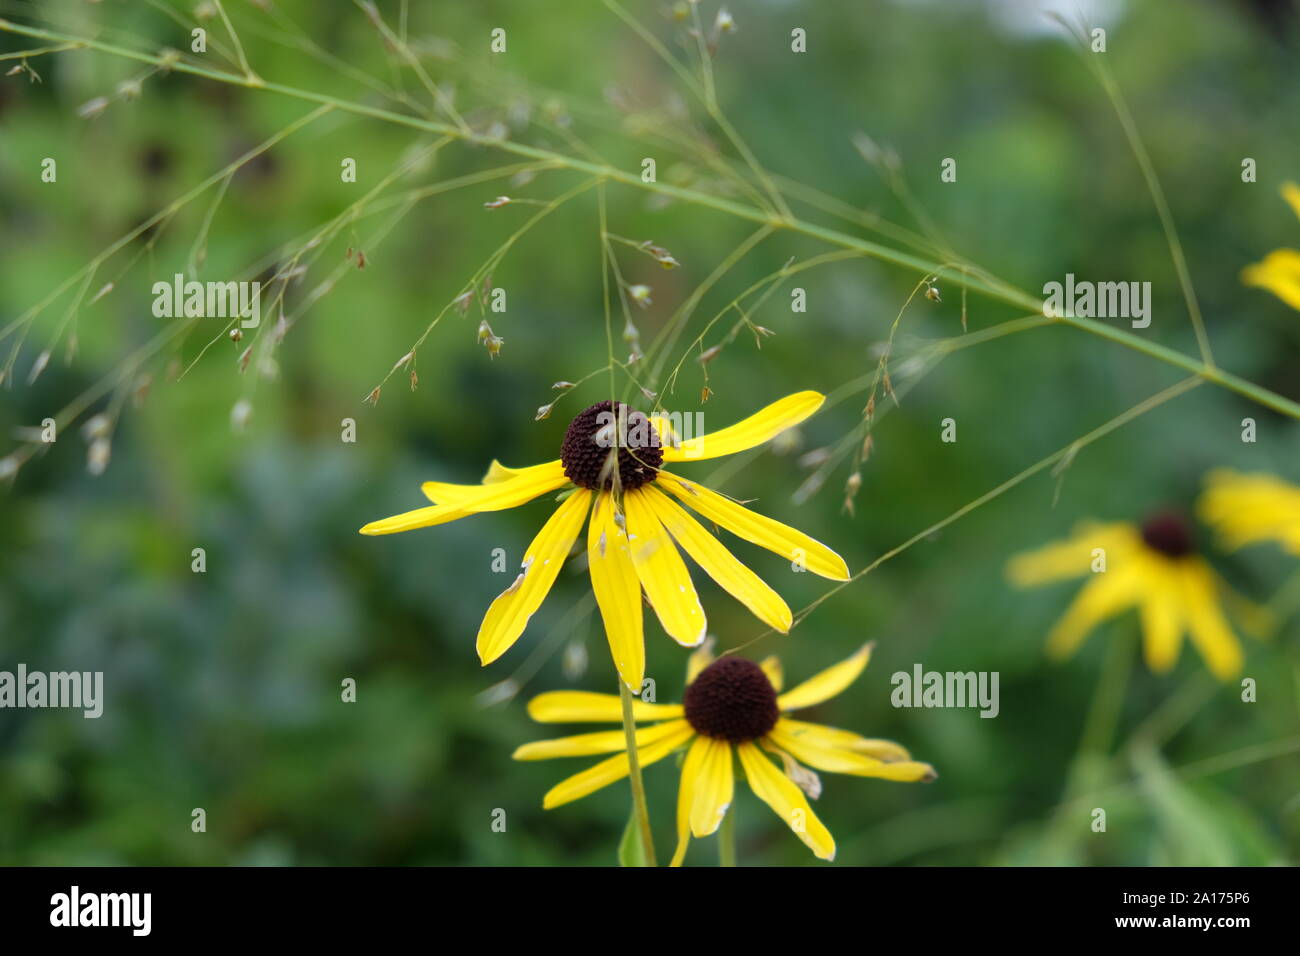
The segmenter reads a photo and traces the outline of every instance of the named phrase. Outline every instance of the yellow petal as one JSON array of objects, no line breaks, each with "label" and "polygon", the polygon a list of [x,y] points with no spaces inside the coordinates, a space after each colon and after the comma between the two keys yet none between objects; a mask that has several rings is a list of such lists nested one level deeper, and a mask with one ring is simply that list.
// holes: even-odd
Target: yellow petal
[{"label": "yellow petal", "polygon": [[1300,187],[1293,182],[1287,181],[1282,186],[1280,191],[1284,199],[1290,206],[1299,219],[1300,217]]},{"label": "yellow petal", "polygon": [[653,486],[647,485],[641,490],[663,524],[692,559],[721,587],[743,604],[762,621],[782,633],[788,632],[792,622],[792,612],[784,600],[754,572],[742,563],[712,534],[704,528],[673,500]]},{"label": "yellow petal", "polygon": [[1198,512],[1203,520],[1214,527],[1227,548],[1234,549],[1262,541],[1275,540],[1293,554],[1300,555],[1300,488],[1275,476],[1263,473],[1243,474],[1219,468],[1207,476],[1205,490],[1198,503]]},{"label": "yellow petal", "polygon": [[622,680],[634,692],[640,692],[645,666],[641,588],[630,553],[625,532],[615,521],[613,496],[603,491],[598,498],[589,528],[588,552],[590,576],[615,665]]},{"label": "yellow petal", "polygon": [[1240,644],[1224,617],[1218,598],[1218,582],[1212,570],[1201,559],[1185,562],[1183,569],[1183,589],[1187,620],[1191,640],[1204,659],[1211,673],[1220,680],[1227,680],[1237,675],[1242,669],[1243,654]]},{"label": "yellow petal", "polygon": [[801,762],[818,770],[867,777],[874,777],[902,782],[932,781],[937,775],[929,764],[913,761],[886,761],[851,750],[823,745],[814,735],[801,732],[785,720],[779,722],[768,735],[769,741]]},{"label": "yellow petal", "polygon": [[1136,556],[1118,565],[1111,563],[1107,571],[1094,574],[1092,578],[1081,590],[1048,635],[1047,650],[1049,656],[1061,659],[1074,653],[1087,635],[1097,625],[1136,603],[1139,599],[1144,578],[1143,570],[1148,560]]},{"label": "yellow petal", "polygon": [[666,488],[698,513],[742,538],[774,552],[818,575],[834,580],[848,580],[850,576],[846,564],[840,556],[824,545],[801,532],[750,510],[708,489],[661,470],[656,480],[660,487]]},{"label": "yellow petal", "polygon": [[[582,691],[553,691],[541,694],[531,700],[527,706],[528,715],[536,722],[549,723],[622,722],[621,698],[617,695]],[[634,721],[652,721],[683,716],[682,705],[656,704],[633,700],[632,705]]]},{"label": "yellow petal", "polygon": [[729,455],[761,445],[787,429],[802,422],[819,409],[825,400],[825,396],[815,391],[804,391],[787,396],[733,425],[714,432],[679,441],[675,446],[666,440],[664,450],[664,461],[672,462],[709,459]]},{"label": "yellow petal", "polygon": [[761,662],[760,667],[768,678],[774,690],[779,693],[783,689],[784,678],[782,666],[779,658],[774,655],[770,655]]},{"label": "yellow petal", "polygon": [[[626,738],[622,728],[616,730],[602,731],[528,743],[518,747],[512,756],[517,760],[536,760],[617,752],[626,750]],[[636,736],[638,749],[656,740],[665,732],[661,728],[665,725],[653,725],[637,729]]]},{"label": "yellow petal", "polygon": [[686,680],[688,686],[695,680],[699,673],[716,660],[713,650],[715,639],[709,638],[689,655]]},{"label": "yellow petal", "polygon": [[[563,781],[548,791],[543,800],[543,809],[551,809],[580,798],[627,776],[629,772],[629,759],[627,753],[621,753]],[[647,742],[643,747],[639,741],[637,751],[640,766],[644,768],[670,754],[693,736],[694,731],[685,720],[678,720],[646,729],[649,733]]]},{"label": "yellow petal", "polygon": [[1080,524],[1068,539],[1014,556],[1008,563],[1007,576],[1016,587],[1030,587],[1054,581],[1077,577],[1090,573],[1096,557],[1095,549],[1104,550],[1107,564],[1117,559],[1121,560],[1135,550],[1140,540],[1137,530],[1128,523],[1111,523],[1105,524],[1086,522]]},{"label": "yellow petal", "polygon": [[680,555],[640,489],[625,493],[624,500],[627,532],[632,560],[642,586],[665,631],[677,642],[689,647],[696,647],[705,639],[706,619],[688,571]]},{"label": "yellow petal", "polygon": [[888,762],[911,761],[911,755],[907,749],[892,741],[864,737],[853,732],[818,724],[800,721],[782,716],[778,726],[821,748],[840,749],[862,754]]},{"label": "yellow petal", "polygon": [[477,639],[477,649],[482,664],[487,665],[501,656],[521,635],[533,613],[538,609],[552,586],[585,520],[592,494],[589,490],[579,488],[559,506],[527,549],[522,564],[523,570],[511,585],[492,602],[481,624]]},{"label": "yellow petal", "polygon": [[691,835],[690,820],[701,765],[712,744],[711,739],[703,736],[697,736],[692,743],[682,763],[677,809],[677,845],[669,867],[679,867],[682,863],[689,844]]},{"label": "yellow petal", "polygon": [[387,534],[431,526],[458,519],[472,513],[501,510],[517,506],[560,487],[568,481],[559,462],[553,462],[518,477],[490,485],[476,486],[454,503],[429,506],[370,523],[359,529],[362,534],[372,535]]},{"label": "yellow petal", "polygon": [[524,468],[510,468],[502,465],[494,459],[480,484],[459,484],[431,481],[421,484],[421,490],[433,504],[455,504],[470,498],[485,485],[498,483],[515,478],[553,471],[556,465],[561,464],[558,460]]},{"label": "yellow petal", "polygon": [[778,697],[778,704],[782,712],[810,707],[836,696],[844,690],[860,675],[867,665],[874,642],[865,645],[849,658],[825,670]]},{"label": "yellow petal", "polygon": [[715,832],[732,803],[734,784],[732,747],[729,741],[710,739],[708,748],[702,757],[694,790],[690,817],[692,834],[696,837],[704,837]]},{"label": "yellow petal", "polygon": [[1179,655],[1183,628],[1183,601],[1179,577],[1173,567],[1166,567],[1157,562],[1150,562],[1153,566],[1148,575],[1139,607],[1143,638],[1144,656],[1148,666],[1154,673],[1168,672],[1176,663]]},{"label": "yellow petal", "polygon": [[1241,273],[1241,281],[1248,286],[1264,288],[1272,293],[1293,309],[1300,309],[1300,252],[1286,248],[1276,250],[1266,255],[1263,261],[1245,267]]},{"label": "yellow petal", "polygon": [[750,741],[737,745],[739,757],[751,789],[762,800],[767,803],[795,834],[821,859],[833,860],[835,853],[835,843],[829,832],[812,810],[803,791],[787,777]]}]

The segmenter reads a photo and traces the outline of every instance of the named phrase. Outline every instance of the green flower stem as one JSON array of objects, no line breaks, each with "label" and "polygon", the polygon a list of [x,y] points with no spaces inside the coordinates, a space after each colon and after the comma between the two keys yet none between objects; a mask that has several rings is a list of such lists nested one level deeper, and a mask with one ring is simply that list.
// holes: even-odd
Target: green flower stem
[{"label": "green flower stem", "polygon": [[622,708],[622,721],[629,764],[629,776],[633,798],[634,814],[636,816],[646,865],[653,867],[657,865],[652,832],[636,743],[636,731],[632,710],[632,695],[621,677],[618,681]]},{"label": "green flower stem", "polygon": [[733,804],[725,814],[719,829],[719,867],[736,867],[736,848],[735,825],[736,810]]},{"label": "green flower stem", "polygon": [[[232,85],[267,91],[351,113],[494,148],[545,163],[550,166],[584,172],[598,178],[661,194],[698,206],[798,233],[927,275],[952,273],[955,268],[832,229],[693,189],[660,182],[644,182],[638,173],[471,131],[445,123],[272,82],[257,77],[215,70],[180,59],[174,50],[165,55],[142,52],[93,39],[22,25],[0,18],[0,30],[79,49],[88,49]],[[1184,370],[1300,421],[1300,404],[1196,358],[1088,318],[1060,317],[1055,320],[1098,336]],[[967,289],[1034,312],[1042,312],[1043,301],[995,279],[963,274],[960,283]]]}]

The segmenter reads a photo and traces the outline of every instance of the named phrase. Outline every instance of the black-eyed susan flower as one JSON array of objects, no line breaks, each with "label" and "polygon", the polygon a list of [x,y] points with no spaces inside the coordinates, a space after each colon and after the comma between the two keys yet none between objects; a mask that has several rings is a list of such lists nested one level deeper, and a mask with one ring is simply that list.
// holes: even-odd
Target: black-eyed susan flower
[{"label": "black-eyed susan flower", "polygon": [[[1242,282],[1247,285],[1266,289],[1294,309],[1300,310],[1300,251],[1288,248],[1281,248],[1269,253],[1261,262],[1252,264],[1243,269],[1241,275]],[[1290,181],[1282,185],[1281,194],[1296,214],[1300,218],[1300,187]]]},{"label": "black-eyed susan flower", "polygon": [[[793,719],[788,713],[817,705],[841,693],[862,673],[869,660],[871,645],[785,693],[781,665],[774,656],[760,664],[735,656],[713,657],[707,645],[691,655],[683,704],[634,703],[637,757],[642,768],[684,748],[677,813],[678,844],[672,865],[681,864],[691,835],[702,837],[716,832],[733,801],[736,759],[750,787],[819,858],[830,860],[836,855],[834,839],[808,803],[820,795],[820,780],[812,769],[906,782],[931,781],[937,776],[930,765],[912,760],[907,750],[893,742],[862,737],[853,732]],[[531,760],[613,753],[610,757],[554,786],[543,799],[546,810],[574,801],[629,775],[625,732],[610,730],[527,744],[515,751],[514,759]],[[622,716],[619,696],[575,691],[541,693],[527,705],[533,719],[543,723],[618,722]]]},{"label": "black-eyed susan flower", "polygon": [[568,426],[558,459],[518,470],[494,463],[478,486],[427,482],[421,488],[433,505],[364,525],[361,534],[379,535],[438,525],[477,513],[511,508],[571,485],[525,553],[520,574],[491,604],[478,632],[477,651],[484,666],[498,658],[517,640],[551,588],[584,523],[588,524],[587,551],[591,581],[617,670],[628,687],[639,691],[644,672],[642,590],[666,632],[682,645],[696,647],[705,639],[706,619],[678,545],[723,588],[775,630],[788,632],[793,614],[780,596],[739,560],[679,503],[737,536],[779,554],[811,572],[835,580],[848,580],[848,567],[838,554],[805,534],[748,509],[726,497],[664,469],[663,464],[722,457],[761,445],[814,413],[825,402],[822,394],[806,390],[783,398],[733,426],[685,440],[626,405],[603,401],[583,410]]},{"label": "black-eyed susan flower", "polygon": [[1264,541],[1275,541],[1291,554],[1300,556],[1300,488],[1275,476],[1263,473],[1246,474],[1221,468],[1207,475],[1205,490],[1197,506],[1202,520],[1216,530],[1225,547],[1232,550]]},{"label": "black-eyed susan flower", "polygon": [[1139,526],[1129,523],[1086,523],[1078,527],[1071,538],[1012,558],[1007,573],[1016,586],[1029,587],[1070,578],[1093,575],[1048,635],[1048,654],[1060,658],[1072,655],[1095,626],[1133,606],[1139,610],[1146,663],[1154,673],[1168,672],[1178,660],[1183,636],[1188,634],[1214,676],[1226,680],[1241,670],[1242,649],[1222,609],[1223,600],[1231,592],[1197,550],[1191,526],[1179,513],[1164,511]]}]

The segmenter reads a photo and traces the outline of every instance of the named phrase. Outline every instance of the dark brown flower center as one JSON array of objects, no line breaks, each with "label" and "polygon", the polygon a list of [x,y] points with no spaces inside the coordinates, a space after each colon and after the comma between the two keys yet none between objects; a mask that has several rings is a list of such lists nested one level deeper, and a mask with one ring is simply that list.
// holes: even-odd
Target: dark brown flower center
[{"label": "dark brown flower center", "polygon": [[594,490],[612,488],[616,472],[621,488],[626,491],[637,488],[653,480],[664,459],[658,433],[646,415],[622,403],[604,401],[591,406],[574,418],[567,430],[560,453],[565,475],[577,485]]},{"label": "dark brown flower center", "polygon": [[1179,558],[1195,552],[1195,544],[1190,526],[1181,514],[1167,510],[1148,519],[1141,527],[1142,537],[1147,546],[1170,558]]},{"label": "dark brown flower center", "polygon": [[773,729],[779,717],[777,694],[767,676],[757,664],[744,658],[724,656],[706,667],[688,687],[684,697],[685,716],[692,727],[701,735],[734,743],[760,739]]}]

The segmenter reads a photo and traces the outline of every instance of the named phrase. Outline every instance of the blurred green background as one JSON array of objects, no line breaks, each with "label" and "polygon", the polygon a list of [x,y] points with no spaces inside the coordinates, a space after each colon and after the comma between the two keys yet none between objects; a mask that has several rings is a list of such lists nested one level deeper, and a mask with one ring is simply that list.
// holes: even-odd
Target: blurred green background
[{"label": "blurred green background", "polygon": [[[24,327],[10,325],[112,243],[311,108],[302,100],[175,73],[147,76],[134,99],[119,92],[148,66],[81,49],[40,56],[0,82],[0,359],[12,362],[0,400],[0,455],[32,449],[23,430],[60,415],[59,441],[25,460],[0,500],[0,669],[104,671],[106,707],[97,721],[71,711],[0,711],[0,862],[8,864],[611,864],[630,804],[625,784],[544,814],[542,793],[592,761],[511,762],[517,744],[585,729],[532,725],[523,702],[544,689],[617,687],[581,563],[572,562],[516,647],[485,671],[472,650],[478,623],[549,511],[546,501],[401,536],[363,538],[362,523],[422,505],[421,480],[476,481],[494,457],[514,466],[554,459],[569,416],[609,393],[604,373],[563,397],[548,420],[533,421],[557,380],[576,381],[607,363],[596,189],[581,193],[525,232],[490,274],[509,306],[486,317],[504,344],[495,360],[477,340],[480,308],[444,310],[491,254],[542,207],[482,205],[501,194],[546,202],[582,184],[583,174],[558,169],[378,206],[388,197],[518,161],[492,148],[451,143],[395,180],[316,251],[286,293],[287,335],[271,349],[274,316],[238,345],[210,318],[185,330],[151,313],[153,282],[183,270],[211,213],[200,279],[266,279],[298,246],[436,137],[381,120],[332,112],[238,169],[217,205],[212,188],[102,262],[74,313],[78,283]],[[831,597],[788,636],[766,636],[749,654],[779,653],[794,683],[876,639],[877,655],[857,685],[807,718],[902,742],[941,774],[927,787],[827,775],[817,810],[839,841],[839,864],[1270,864],[1295,862],[1300,840],[1300,653],[1293,613],[1270,643],[1246,642],[1260,701],[1243,705],[1236,685],[1214,686],[1188,647],[1173,674],[1155,678],[1136,664],[1106,762],[1079,759],[1079,742],[1112,641],[1137,654],[1134,613],[1103,626],[1072,661],[1048,664],[1042,642],[1076,585],[1018,594],[1002,578],[1008,556],[1066,534],[1078,519],[1139,520],[1157,507],[1191,508],[1205,471],[1224,465],[1300,478],[1297,423],[1206,385],[1083,450],[1058,480],[1043,472]],[[914,230],[919,206],[951,248],[1031,293],[1064,276],[1153,282],[1152,339],[1194,355],[1196,346],[1152,201],[1111,107],[1084,58],[1033,2],[882,2],[860,5],[772,1],[740,5],[713,62],[720,105],[767,169]],[[888,328],[921,276],[862,257],[823,265],[783,281],[751,318],[776,333],[758,347],[744,330],[705,369],[689,356],[667,405],[721,427],[792,391],[813,388],[840,398],[779,446],[681,470],[829,543],[856,569],[1181,376],[1150,358],[1068,328],[1028,331],[957,352],[923,376],[910,355],[961,330],[961,288],[944,276],[939,304],[916,297],[902,318],[892,374],[903,401],[879,417],[854,516],[841,509],[848,462],[831,469],[820,492],[795,503],[814,456],[856,428]],[[1241,267],[1300,237],[1277,186],[1300,175],[1295,27],[1288,4],[1149,0],[1101,5],[1113,69],[1168,194],[1219,363],[1290,398],[1300,398],[1300,315],[1238,280]],[[728,193],[705,154],[736,155],[673,73],[625,23],[600,4],[383,2],[378,9],[475,129],[635,172],[653,155],[662,181]],[[420,82],[352,3],[227,2],[250,65],[266,80],[399,112],[430,108]],[[623,280],[652,287],[653,305],[632,312],[644,346],[755,226],[720,212],[609,183],[609,231],[671,249],[678,270],[616,244]],[[137,50],[186,49],[201,4],[0,0],[0,17]],[[928,670],[1000,672],[1001,714],[891,708],[889,675],[919,662]],[[752,282],[834,247],[781,231],[758,244],[707,292],[670,360]],[[1243,594],[1285,610],[1297,562],[1268,545],[1210,559]],[[738,788],[739,855],[744,864],[815,863],[765,806]],[[735,550],[799,610],[830,585],[734,538]],[[754,640],[764,628],[694,568],[712,631],[724,648]],[[647,614],[648,669],[662,701],[678,701],[687,657]],[[669,759],[646,771],[661,858],[670,852],[677,774]],[[693,51],[668,3],[627,0],[627,10],[684,63]],[[913,207],[853,148],[858,130],[897,153]],[[112,422],[109,468],[89,475],[84,421],[103,412]],[[238,73],[221,17],[205,17],[210,52],[186,60]],[[400,368],[372,406],[363,400],[443,311],[417,355],[418,390]],[[1020,313],[973,293],[967,308],[972,333]],[[1073,772],[1107,789],[1062,809]],[[1155,750],[1133,742],[1155,712],[1169,716]],[[883,240],[791,198],[797,215]],[[49,45],[0,31],[0,55]],[[695,841],[687,862],[713,863],[713,841]],[[341,158],[357,159],[358,183],[340,183]],[[1108,809],[1107,833],[1090,832],[1092,806]],[[958,182],[939,182],[942,158],[958,159]],[[739,317],[732,311],[703,340],[713,346]],[[1259,182],[1241,183],[1242,158],[1257,160]],[[807,313],[790,311],[792,287],[807,289]],[[40,181],[42,158],[58,160],[57,183]],[[357,680],[357,703],[340,703],[340,681]],[[807,53],[790,52],[792,28],[807,30]],[[489,52],[494,27],[507,29],[507,52]],[[1246,416],[1258,420],[1258,442],[1239,440]],[[207,833],[190,832],[194,807],[207,810]],[[957,419],[957,443],[938,440],[946,417]],[[230,420],[239,401],[252,410],[242,432]],[[31,384],[28,372],[48,347],[49,367]],[[494,548],[505,549],[510,571],[491,572]],[[356,419],[356,443],[340,441],[344,418]],[[202,547],[208,570],[191,572],[191,549]]]}]

